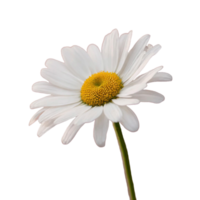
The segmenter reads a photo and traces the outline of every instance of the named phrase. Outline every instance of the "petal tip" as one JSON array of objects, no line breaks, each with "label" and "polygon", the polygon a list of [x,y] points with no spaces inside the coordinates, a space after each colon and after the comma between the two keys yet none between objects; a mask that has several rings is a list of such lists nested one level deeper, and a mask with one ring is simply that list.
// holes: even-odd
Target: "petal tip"
[{"label": "petal tip", "polygon": [[27,121],[27,127],[32,127],[33,125],[29,122],[31,121]]}]

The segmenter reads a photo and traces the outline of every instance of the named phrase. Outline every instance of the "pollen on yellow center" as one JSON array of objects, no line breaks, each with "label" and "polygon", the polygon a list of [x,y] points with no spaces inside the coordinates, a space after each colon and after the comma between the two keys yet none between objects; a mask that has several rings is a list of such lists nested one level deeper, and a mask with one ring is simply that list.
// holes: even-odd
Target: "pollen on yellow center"
[{"label": "pollen on yellow center", "polygon": [[81,91],[81,98],[84,103],[91,106],[100,106],[111,101],[111,99],[114,99],[119,92],[123,87],[122,81],[116,73],[102,71],[93,75],[86,79],[82,86]]}]

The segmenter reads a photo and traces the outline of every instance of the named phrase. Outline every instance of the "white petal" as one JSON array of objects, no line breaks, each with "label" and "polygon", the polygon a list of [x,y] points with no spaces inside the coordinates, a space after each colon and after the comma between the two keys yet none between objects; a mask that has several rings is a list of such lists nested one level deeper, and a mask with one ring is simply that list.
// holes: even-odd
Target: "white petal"
[{"label": "white petal", "polygon": [[54,119],[50,120],[49,120],[42,123],[39,128],[38,133],[37,132],[38,137],[40,137],[49,130],[55,126],[53,123]]},{"label": "white petal", "polygon": [[144,51],[145,47],[147,44],[150,38],[150,35],[145,35],[139,39],[135,44],[128,54],[128,55],[122,70],[120,73],[121,77],[126,76],[124,75],[129,74],[130,70],[132,69],[134,64],[136,61],[136,60],[140,54]]},{"label": "white petal", "polygon": [[160,71],[166,67],[163,65],[159,65],[161,66],[158,66],[149,70],[146,72],[144,72],[138,76],[136,76],[138,77],[131,82],[129,83],[124,87],[128,87],[138,84],[145,82],[148,84],[154,83],[152,82],[154,77],[156,76],[157,78],[153,80],[156,80],[158,77],[158,75],[156,75],[161,73],[161,77],[160,79],[161,81],[163,76],[164,79],[162,80],[171,80],[172,78],[171,76],[170,79],[168,74],[167,76],[165,72],[162,76],[162,72],[164,71]]},{"label": "white petal", "polygon": [[43,108],[41,109],[34,114],[29,123],[29,127],[31,125],[36,121],[37,121],[40,116],[44,111],[45,113],[46,108]]},{"label": "white petal", "polygon": [[122,112],[122,116],[123,115],[121,120],[120,121],[121,124],[128,130],[132,132],[134,132],[138,130],[139,128],[139,122],[137,117],[133,111],[129,108],[126,106],[122,106],[124,107],[120,107]]},{"label": "white petal", "polygon": [[83,83],[83,80],[82,82],[80,78],[73,74],[73,73],[71,69],[62,61],[58,59],[54,58],[46,58],[43,63],[43,66],[48,69],[54,73],[58,74],[59,75],[64,75],[62,76],[67,77],[68,82],[73,85],[79,85]]},{"label": "white petal", "polygon": [[154,46],[150,44],[148,44],[145,48],[145,50],[146,52]]},{"label": "white petal", "polygon": [[70,104],[65,106],[55,107],[50,108],[46,109],[47,110],[43,113],[42,114],[39,118],[38,120],[41,124],[42,123],[47,120],[49,120],[53,118],[57,118],[55,117],[59,118],[57,117],[63,114],[61,113],[64,113],[69,110],[76,106],[77,106],[81,103],[79,102],[80,103]]},{"label": "white petal", "polygon": [[152,77],[154,78],[151,78],[148,82],[148,83],[153,82],[157,82],[168,81],[172,81],[172,76],[170,74],[163,72],[159,72]]},{"label": "white petal", "polygon": [[30,106],[31,109],[33,109],[41,107],[45,107],[60,106],[66,105],[78,102],[80,101],[80,97],[72,96],[49,96],[42,98],[33,102]]},{"label": "white petal", "polygon": [[106,142],[106,138],[109,125],[109,121],[106,117],[104,113],[102,113],[95,121],[93,134],[94,136],[95,143],[100,147],[104,147]]},{"label": "white petal", "polygon": [[163,65],[159,65],[161,66],[158,66],[152,69],[148,70],[148,72],[146,73],[142,73],[144,74],[139,75],[139,77],[136,81],[134,80],[128,84],[123,88],[121,89],[119,95],[118,93],[117,97],[128,97],[128,95],[131,95],[140,91],[140,90],[147,89],[148,85],[149,84],[147,84],[150,79],[157,73],[165,68],[165,66]]},{"label": "white petal", "polygon": [[144,71],[144,70],[148,65],[153,58],[157,55],[158,55],[158,54],[163,48],[164,47],[160,44],[157,44],[151,48],[148,51],[143,57],[140,63],[136,63],[138,64],[134,66],[133,71],[132,69],[130,73],[127,77],[126,75],[127,80],[126,78],[124,85],[126,85],[135,79],[138,75],[139,74]]},{"label": "white petal", "polygon": [[55,70],[65,74],[69,75],[75,79],[75,81],[83,82],[74,74],[73,73],[73,72],[68,65],[67,65],[62,61],[58,59],[54,58],[46,58],[43,63],[44,67],[47,67],[49,69]]},{"label": "white petal", "polygon": [[148,90],[143,90],[131,96],[134,98],[138,99],[142,102],[148,102],[157,103],[161,103],[165,99],[163,95],[154,91]]},{"label": "white petal", "polygon": [[62,142],[63,144],[67,144],[70,143],[77,133],[78,131],[83,125],[79,126],[73,124],[73,120],[70,125],[69,125],[62,138]]},{"label": "white petal", "polygon": [[103,60],[102,57],[101,53],[99,49],[96,45],[92,44],[88,46],[87,50],[88,54],[93,62],[94,63],[94,67],[95,73],[97,73],[104,70]]},{"label": "white petal", "polygon": [[65,96],[68,95],[75,95],[80,96],[80,93],[77,91],[63,89],[55,86],[49,83],[44,81],[39,81],[41,82],[36,82],[34,85],[33,83],[32,90],[35,92],[47,94],[62,96],[65,95]]},{"label": "white petal", "polygon": [[92,75],[93,71],[92,71],[93,69],[92,62],[90,58],[86,52],[81,47],[75,46],[71,46],[73,47],[66,47],[62,48],[62,54],[64,61],[66,64],[66,65],[70,67],[70,68],[73,72],[75,74],[84,81],[86,79],[91,75]]},{"label": "white petal", "polygon": [[145,75],[146,77],[146,73],[148,72],[144,72],[140,74],[134,79],[134,80],[129,83],[127,83],[125,87],[129,87],[133,85],[135,85],[141,83],[141,79],[142,80]]},{"label": "white petal", "polygon": [[131,99],[121,98],[117,98],[119,99],[115,99],[111,100],[114,101],[112,102],[120,106],[129,105],[134,105],[139,104],[140,101],[137,99]]},{"label": "white petal", "polygon": [[95,106],[97,107],[93,107],[87,111],[77,116],[75,120],[74,119],[74,124],[77,125],[82,125],[82,124],[91,122],[100,116],[103,110],[103,107],[101,106]]},{"label": "white petal", "polygon": [[129,48],[130,46],[132,34],[132,31],[131,31],[128,33],[124,34],[120,36],[119,41],[119,59],[118,66],[116,72],[117,73],[119,73],[120,72],[127,57]]},{"label": "white petal", "polygon": [[82,105],[78,105],[78,106],[71,109],[65,112],[53,122],[56,124],[58,124],[66,121],[83,113],[84,112],[85,112],[90,109],[91,109],[91,106],[88,106],[84,104],[80,104]]},{"label": "white petal", "polygon": [[115,104],[111,103],[107,103],[109,104],[105,104],[104,107],[104,113],[107,118],[113,122],[119,122],[122,116],[122,113],[120,107]]},{"label": "white petal", "polygon": [[75,90],[80,91],[82,84],[81,82],[75,81],[76,80],[72,77],[66,74],[59,71],[54,71],[51,69],[45,68],[41,70],[41,76],[45,79],[47,80],[52,84],[59,87],[70,90]]},{"label": "white petal", "polygon": [[102,51],[102,56],[104,64],[104,71],[113,72],[115,71],[117,66],[118,60],[118,45],[119,39],[118,41],[119,35],[119,34],[117,30],[115,29],[109,34],[105,36],[102,46],[101,53]]},{"label": "white petal", "polygon": [[137,93],[138,92],[144,89],[147,85],[145,84],[137,84],[131,85],[131,84],[124,87],[124,88],[120,90],[120,93],[116,96],[121,97],[125,97],[131,94]]},{"label": "white petal", "polygon": [[[141,79],[140,77],[140,81],[137,82],[137,84],[142,83],[148,83],[150,79],[154,77],[154,75],[163,70],[164,70],[165,66],[164,65],[161,65],[157,66],[148,70],[142,77]],[[132,82],[132,85],[136,84],[134,83],[136,82]]]},{"label": "white petal", "polygon": [[144,57],[144,56],[146,53],[144,50],[138,57],[130,70],[126,74],[122,76],[122,80],[124,83],[124,85],[126,85],[130,83],[132,81],[130,80],[129,80],[134,74],[136,70],[137,70],[141,63]]}]

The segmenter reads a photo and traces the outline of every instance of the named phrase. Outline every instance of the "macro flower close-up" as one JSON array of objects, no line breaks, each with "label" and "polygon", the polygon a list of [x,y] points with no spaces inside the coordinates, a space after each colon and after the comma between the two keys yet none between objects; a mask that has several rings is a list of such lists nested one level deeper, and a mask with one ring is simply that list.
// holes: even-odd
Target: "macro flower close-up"
[{"label": "macro flower close-up", "polygon": [[139,122],[137,116],[128,106],[138,104],[142,102],[160,103],[164,100],[164,96],[157,92],[146,89],[148,84],[155,82],[171,81],[173,77],[169,74],[161,71],[163,67],[159,66],[144,74],[140,74],[150,59],[161,49],[161,45],[154,45],[148,44],[151,35],[145,35],[141,37],[129,51],[133,31],[120,35],[116,29],[104,37],[101,50],[94,44],[89,45],[86,51],[79,46],[65,47],[61,51],[64,63],[53,59],[48,59],[45,64],[47,67],[41,70],[41,75],[46,81],[37,82],[32,86],[33,92],[48,94],[48,96],[35,101],[30,105],[31,109],[42,108],[31,118],[29,125],[33,124],[37,120],[41,124],[38,131],[38,136],[42,136],[46,132],[55,126],[70,119],[75,118],[67,128],[62,138],[62,144],[68,144],[73,139],[81,127],[86,123],[94,121],[94,139],[96,144],[100,147],[105,146],[107,133],[109,125],[109,121],[122,124],[128,131],[134,132],[139,129]]}]

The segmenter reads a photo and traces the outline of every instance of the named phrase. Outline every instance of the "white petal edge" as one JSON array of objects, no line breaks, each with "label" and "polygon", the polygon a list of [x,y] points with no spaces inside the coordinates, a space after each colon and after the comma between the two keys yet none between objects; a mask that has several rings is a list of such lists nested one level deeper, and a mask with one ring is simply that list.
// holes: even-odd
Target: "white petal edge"
[{"label": "white petal edge", "polygon": [[44,135],[44,133],[45,133],[55,126],[53,123],[54,119],[52,119],[47,121],[46,121],[41,124],[37,133],[38,137],[42,137],[40,136]]},{"label": "white petal edge", "polygon": [[45,121],[49,120],[53,118],[57,118],[61,115],[67,111],[68,111],[77,106],[82,103],[80,103],[80,102],[78,103],[70,104],[65,106],[53,107],[47,108],[45,112],[42,113],[42,115],[40,115],[39,120],[38,118],[39,123],[43,123]]},{"label": "white petal edge", "polygon": [[145,84],[136,84],[132,85],[128,86],[130,85],[128,85],[123,88],[117,96],[118,97],[125,97],[138,92],[144,89],[147,85]]},{"label": "white petal edge", "polygon": [[33,84],[32,89],[35,92],[47,94],[62,96],[71,95],[75,95],[80,96],[80,93],[77,91],[63,89],[55,86],[49,83],[44,81],[39,81],[41,82],[37,82]]},{"label": "white petal edge", "polygon": [[[62,61],[58,59],[54,58],[46,58],[43,63],[43,66],[45,66],[41,68],[39,72],[40,72],[39,76],[43,79],[46,80],[54,85],[57,84],[59,87],[63,88],[69,88],[68,84],[69,85],[74,89],[82,86],[83,82],[78,76],[74,75],[75,74],[71,72],[72,70]],[[62,86],[61,84],[62,82]]]},{"label": "white petal edge", "polygon": [[132,68],[126,76],[124,76],[122,80],[123,80],[124,84],[125,85],[129,84],[133,79],[129,79],[133,76],[134,76],[134,74],[141,64],[144,59],[144,56],[147,52],[148,51],[152,48],[153,48],[153,46],[149,44],[150,45],[146,46],[144,51],[139,55],[134,64]]},{"label": "white petal edge", "polygon": [[156,103],[160,103],[165,100],[165,97],[161,94],[154,91],[148,90],[143,90],[139,92],[134,94],[133,96],[132,94],[132,98],[135,98],[140,100],[140,102],[147,102]]},{"label": "white petal edge", "polygon": [[80,104],[82,105],[79,105],[63,113],[62,114],[61,116],[57,118],[54,122],[54,124],[59,124],[64,122],[72,118],[82,114],[83,113],[89,110],[90,108],[91,110],[91,106],[88,106],[84,104]]},{"label": "white petal edge", "polygon": [[115,122],[119,122],[121,120],[122,114],[120,107],[113,103],[107,103],[109,104],[105,104],[104,107],[104,113],[105,115],[110,121]]},{"label": "white petal edge", "polygon": [[94,125],[94,129],[93,134],[94,140],[97,146],[102,147],[104,147],[106,142],[107,133],[109,125],[109,121],[106,117],[104,113],[102,113],[95,121]]},{"label": "white petal edge", "polygon": [[78,76],[81,80],[85,81],[92,73],[91,71],[93,66],[92,67],[92,63],[87,53],[85,50],[78,46],[73,46],[71,47],[66,47],[62,48],[61,52],[62,54],[63,59],[67,66],[71,67],[70,68],[76,76]]},{"label": "white petal edge", "polygon": [[123,98],[119,98],[117,99],[113,99],[112,102],[120,106],[131,105],[135,105],[140,103],[141,102],[137,99],[129,99]]},{"label": "white petal edge", "polygon": [[65,132],[62,138],[62,140],[61,140],[64,145],[69,144],[73,139],[79,130],[83,125],[78,126],[73,123],[75,121],[72,121]]},{"label": "white petal edge", "polygon": [[124,85],[126,85],[130,82],[127,81],[131,78],[129,77],[132,77],[134,73],[137,69],[141,63],[143,59],[143,58],[146,53],[144,50],[137,58],[132,67],[129,71],[129,72],[122,76],[122,80],[124,83]]},{"label": "white petal edge", "polygon": [[73,78],[73,81],[82,83],[83,81],[76,76],[70,68],[71,67],[69,67],[64,63],[54,59],[47,59],[45,63],[45,66],[49,69],[55,72],[55,71],[59,71],[60,72],[68,75]]},{"label": "white petal edge", "polygon": [[127,97],[128,95],[132,95],[140,91],[140,90],[147,89],[148,85],[147,82],[157,73],[165,68],[164,64],[159,66],[155,67],[149,70],[147,71],[149,72],[145,73],[145,75],[141,76],[143,77],[138,80],[140,81],[134,82],[135,81],[130,82],[130,83],[120,90],[120,93],[116,96],[119,97]]},{"label": "white petal edge", "polygon": [[91,122],[93,121],[100,116],[103,110],[103,107],[101,106],[97,106],[93,107],[87,111],[77,116],[75,120],[74,119],[74,124],[78,126],[82,125],[82,124]]},{"label": "white petal edge", "polygon": [[148,83],[150,79],[154,77],[154,75],[161,71],[163,71],[165,69],[165,65],[160,65],[158,66],[157,66],[148,70],[146,74],[145,72],[145,74],[140,80],[138,84],[141,83]]},{"label": "white petal edge", "polygon": [[118,30],[114,29],[113,31],[104,37],[104,42],[103,40],[101,51],[104,64],[104,71],[112,72],[116,72],[115,71],[117,67],[118,59],[118,49],[119,35]]},{"label": "white petal edge", "polygon": [[96,45],[92,44],[88,46],[87,50],[88,54],[93,62],[94,64],[94,69],[95,73],[97,73],[104,70],[104,66],[102,57],[101,53],[99,49]]},{"label": "white petal edge", "polygon": [[[170,73],[166,71],[159,71],[156,73],[154,73],[153,77],[148,80],[147,83],[148,84],[157,83],[161,83],[174,82],[175,79],[173,74]],[[126,86],[126,87],[129,86],[140,83],[141,82],[143,81],[146,76],[149,76],[146,74],[150,72],[150,70],[146,71],[148,72],[144,72],[138,76],[137,77],[137,78],[132,81],[132,82],[127,85]],[[163,68],[164,70],[164,67]]]},{"label": "white petal edge", "polygon": [[139,122],[137,117],[133,111],[128,107],[127,106],[123,106],[121,107],[120,107],[122,112],[122,116],[123,115],[121,120],[120,121],[120,122],[124,127],[125,128],[130,131],[132,132],[136,132],[139,128]]},{"label": "white petal edge", "polygon": [[127,58],[123,67],[121,71],[120,72],[121,77],[126,76],[128,73],[129,75],[130,70],[132,69],[135,62],[138,57],[144,50],[150,38],[150,35],[145,35],[141,37],[135,44],[128,54]]},{"label": "white petal edge", "polygon": [[38,118],[43,114],[41,113],[45,112],[46,108],[43,108],[39,110],[34,114],[29,123],[29,127],[31,125],[38,120]]},{"label": "white petal edge", "polygon": [[119,73],[121,70],[127,57],[129,48],[130,46],[132,35],[132,31],[128,32],[130,33],[126,33],[120,36],[119,41],[119,60],[117,68],[116,73]]},{"label": "white petal edge", "polygon": [[77,81],[72,77],[62,72],[57,70],[53,71],[52,69],[44,68],[42,68],[40,73],[42,77],[48,81],[52,84],[58,87],[69,90],[75,90],[80,91],[82,85],[83,84]]},{"label": "white petal edge", "polygon": [[172,81],[172,77],[169,73],[163,72],[159,72],[157,73],[152,77],[154,78],[151,78],[148,82],[148,83],[155,82],[161,82],[168,81]]},{"label": "white petal edge", "polygon": [[152,57],[157,53],[158,53],[158,52],[161,48],[161,46],[159,45],[155,45],[154,47],[150,48],[144,56],[144,57],[140,65],[136,71],[135,71],[133,75],[129,80],[129,82],[130,82],[136,78],[137,76],[143,69],[151,58]]},{"label": "white petal edge", "polygon": [[79,102],[80,101],[80,97],[74,96],[49,96],[42,98],[33,102],[30,106],[31,109],[33,109],[41,107],[46,107],[61,106],[70,104]]}]

